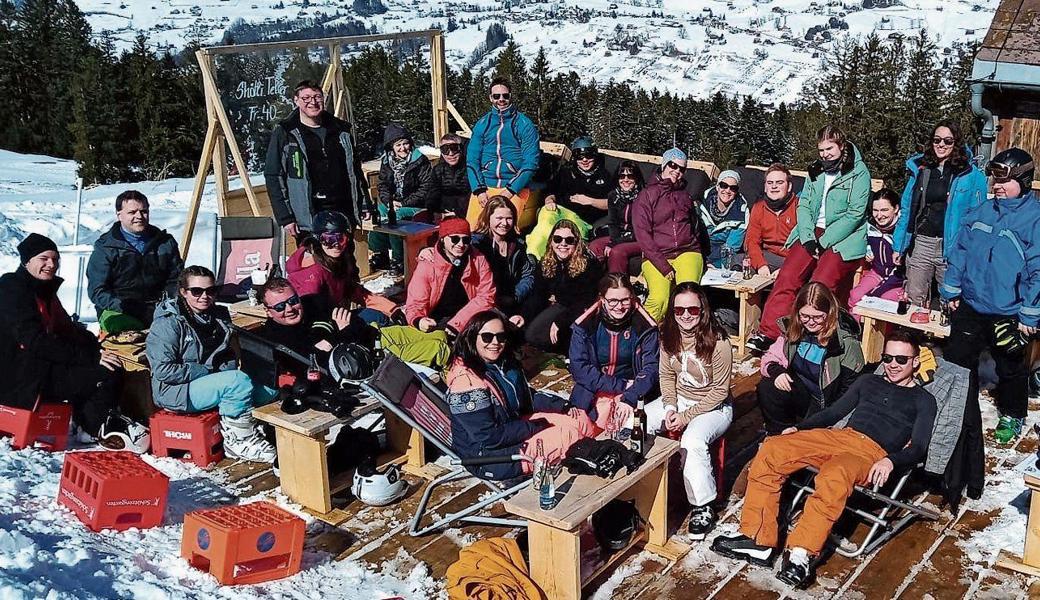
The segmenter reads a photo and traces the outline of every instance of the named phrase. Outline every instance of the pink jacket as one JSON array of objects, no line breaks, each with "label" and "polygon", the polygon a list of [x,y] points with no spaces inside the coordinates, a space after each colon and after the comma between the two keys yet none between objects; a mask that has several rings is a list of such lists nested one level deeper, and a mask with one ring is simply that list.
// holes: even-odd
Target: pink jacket
[{"label": "pink jacket", "polygon": [[[419,260],[407,288],[407,300],[404,310],[408,323],[413,324],[422,318],[428,316],[440,298],[451,269],[451,265],[440,251],[434,251],[429,260]],[[496,291],[489,263],[481,253],[470,251],[468,264],[463,272],[461,282],[470,300],[447,324],[457,332],[461,332],[475,314],[494,307]]]},{"label": "pink jacket", "polygon": [[389,315],[395,308],[395,303],[387,298],[371,293],[360,284],[356,269],[352,271],[354,277],[338,278],[316,262],[306,267],[301,266],[306,249],[300,246],[286,262],[286,270],[287,278],[297,293],[302,296],[318,294],[326,294],[331,306],[346,306],[353,302],[379,311]]}]

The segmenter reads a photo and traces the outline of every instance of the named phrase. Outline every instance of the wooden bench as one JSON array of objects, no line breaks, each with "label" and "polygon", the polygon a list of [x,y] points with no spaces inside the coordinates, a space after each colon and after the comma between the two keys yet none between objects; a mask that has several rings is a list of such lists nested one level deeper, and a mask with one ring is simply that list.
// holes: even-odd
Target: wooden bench
[{"label": "wooden bench", "polygon": [[[939,325],[940,311],[934,310],[930,311],[930,317],[928,323],[914,323],[909,320],[914,308],[902,315],[884,310],[871,306],[865,306],[861,303],[853,307],[853,314],[860,316],[862,320],[862,335],[861,344],[865,362],[870,363],[879,361],[884,347],[886,324],[892,324],[924,332],[936,337],[945,338],[949,336],[951,327]],[[918,311],[923,310],[918,307]]]},{"label": "wooden bench", "polygon": [[[652,442],[644,464],[632,474],[626,475],[624,469],[609,480],[589,475],[571,475],[565,472],[556,477],[558,504],[550,510],[540,509],[538,491],[528,487],[504,504],[506,511],[529,520],[530,574],[549,599],[557,600],[580,600],[583,586],[604,572],[627,554],[628,549],[645,540],[645,549],[671,560],[676,560],[688,551],[688,546],[677,540],[669,540],[667,525],[667,506],[669,458],[679,450],[678,441],[660,437],[651,437]],[[646,522],[646,527],[636,535],[627,547],[613,553],[604,563],[582,570],[580,545],[581,527],[591,515],[615,498],[634,499],[638,511]]]},{"label": "wooden bench", "polygon": [[438,229],[437,225],[406,220],[398,220],[396,227],[390,227],[384,224],[374,225],[370,222],[364,222],[361,228],[355,231],[355,258],[361,277],[365,277],[370,274],[369,263],[369,251],[368,234],[372,232],[382,233],[392,236],[403,238],[403,250],[405,255],[404,268],[405,282],[410,281],[411,274],[416,266],[418,252],[428,243],[429,239]]},{"label": "wooden bench", "polygon": [[741,271],[735,271],[723,281],[718,281],[726,272],[710,267],[702,279],[703,286],[732,291],[736,296],[738,303],[738,330],[737,335],[731,337],[735,358],[742,359],[747,355],[746,342],[759,325],[762,309],[765,299],[764,291],[772,285],[775,280],[776,272],[768,276],[756,274],[749,280],[744,280]]},{"label": "wooden bench", "polygon": [[[334,426],[347,423],[380,409],[379,401],[367,397],[361,405],[354,409],[348,418],[338,418],[331,414],[310,409],[296,415],[289,415],[283,412],[277,402],[253,409],[255,419],[271,424],[275,430],[280,482],[283,493],[319,518],[336,525],[341,519],[333,510],[331,496],[351,486],[354,470],[341,473],[330,479],[327,459],[328,433]],[[399,463],[406,473],[432,480],[443,472],[438,466],[426,463],[424,442],[420,434],[391,414],[386,414],[387,439],[390,450],[377,458],[377,464]]]},{"label": "wooden bench", "polygon": [[[1025,534],[1024,552],[1021,559],[1004,550],[1000,551],[995,566],[1026,574],[1032,577],[1040,577],[1040,480],[1037,476],[1035,467],[1032,473],[1028,472],[1024,474],[1024,484],[1030,491],[1030,507]],[[1026,460],[1033,461],[1035,457],[1029,456]]]}]

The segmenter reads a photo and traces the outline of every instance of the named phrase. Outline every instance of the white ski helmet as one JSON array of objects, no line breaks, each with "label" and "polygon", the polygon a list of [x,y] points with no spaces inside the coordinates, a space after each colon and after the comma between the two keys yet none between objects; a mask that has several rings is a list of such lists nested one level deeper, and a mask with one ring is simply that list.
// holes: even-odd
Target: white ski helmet
[{"label": "white ski helmet", "polygon": [[371,461],[364,461],[357,469],[354,475],[351,491],[354,496],[366,504],[373,506],[385,506],[399,500],[407,493],[408,484],[401,476],[399,468],[395,463],[380,472]]}]

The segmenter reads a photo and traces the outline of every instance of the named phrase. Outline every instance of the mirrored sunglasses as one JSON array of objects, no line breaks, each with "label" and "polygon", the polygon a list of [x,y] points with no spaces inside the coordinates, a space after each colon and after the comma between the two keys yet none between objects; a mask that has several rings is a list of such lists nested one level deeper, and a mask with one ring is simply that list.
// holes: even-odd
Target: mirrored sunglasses
[{"label": "mirrored sunglasses", "polygon": [[340,233],[323,233],[319,235],[319,240],[322,246],[330,248],[342,246],[346,244],[348,238],[346,234]]}]

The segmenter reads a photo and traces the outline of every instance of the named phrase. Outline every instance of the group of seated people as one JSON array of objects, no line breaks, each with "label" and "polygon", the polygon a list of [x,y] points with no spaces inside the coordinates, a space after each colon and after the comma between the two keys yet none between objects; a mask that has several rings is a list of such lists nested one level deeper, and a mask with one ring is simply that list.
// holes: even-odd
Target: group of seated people
[{"label": "group of seated people", "polygon": [[[882,375],[868,374],[850,307],[862,297],[903,295],[925,307],[934,279],[953,313],[945,359],[972,372],[960,442],[965,475],[953,484],[955,497],[980,495],[984,470],[978,378],[979,354],[988,347],[998,364],[998,442],[1009,443],[1020,435],[1026,412],[1025,342],[1040,321],[1040,208],[1031,190],[1032,158],[1019,148],[1002,152],[988,164],[995,198],[987,201],[986,178],[972,162],[955,122],[937,126],[929,149],[907,162],[912,176],[901,198],[887,188],[874,193],[860,150],[834,125],[818,131],[819,156],[797,196],[790,171],[781,164],[767,168],[762,197],[749,208],[738,171],[725,170],[702,200],[686,192],[687,156],[676,147],[667,151],[646,183],[636,162],[623,161],[611,175],[591,138],[579,138],[540,210],[527,185],[537,164],[537,129],[511,104],[508,83],[496,79],[489,92],[492,110],[476,124],[468,150],[457,136],[441,140],[442,160],[432,167],[403,127],[387,127],[379,190],[381,213],[413,216],[423,210],[439,214],[437,242],[420,253],[402,304],[366,289],[360,280],[352,246],[360,212],[325,209],[300,217],[289,202],[275,211],[298,236],[298,248],[258,293],[269,320],[256,333],[276,344],[325,360],[334,346],[349,341],[442,371],[447,386],[455,449],[463,457],[531,453],[538,443],[556,460],[579,438],[597,435],[644,403],[650,432],[679,439],[691,537],[702,540],[715,526],[717,490],[709,448],[732,424],[733,349],[699,282],[706,267],[747,259],[756,273],[777,277],[764,307],[760,333],[748,344],[763,353],[757,396],[767,437],[752,464],[739,536],[718,538],[712,546],[722,554],[768,564],[775,550],[780,489],[786,477],[807,465],[820,468],[816,490],[788,543],[781,579],[803,585],[854,484],[884,483],[892,471],[916,465],[928,449],[936,402],[916,381],[922,347],[906,332],[892,332],[884,346]],[[86,273],[103,334],[148,329],[145,345],[156,406],[180,412],[219,411],[228,456],[273,462],[275,449],[251,417],[251,408],[275,399],[274,383],[255,381],[242,370],[233,350],[231,315],[215,301],[220,287],[209,268],[184,265],[173,237],[149,224],[148,199],[130,190],[116,198],[117,223],[97,241]],[[53,241],[33,233],[18,246],[22,266],[0,278],[0,360],[15,366],[9,404],[30,409],[43,397],[70,400],[82,431],[111,447],[140,446],[140,426],[119,415],[115,401],[120,361],[68,317],[57,298],[59,255]],[[566,356],[574,384],[567,398],[532,390],[516,356],[521,343]],[[370,235],[376,264],[391,265],[404,259],[393,239]],[[505,480],[530,471],[527,461],[474,467],[483,476]],[[628,275],[630,260],[638,257],[647,300]],[[854,289],[852,276],[866,258],[868,266]],[[523,238],[537,220],[545,235]],[[845,428],[827,429],[851,413]]]}]

